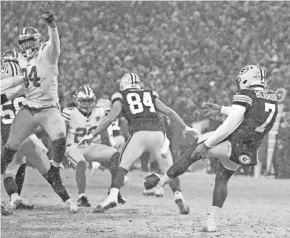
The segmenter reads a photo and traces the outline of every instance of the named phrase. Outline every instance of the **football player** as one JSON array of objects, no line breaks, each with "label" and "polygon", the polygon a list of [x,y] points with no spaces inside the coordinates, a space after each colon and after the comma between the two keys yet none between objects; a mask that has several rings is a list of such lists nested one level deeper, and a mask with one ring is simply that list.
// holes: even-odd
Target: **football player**
[{"label": "football player", "polygon": [[207,232],[213,232],[217,230],[216,221],[227,196],[227,184],[230,178],[241,165],[248,166],[257,165],[257,150],[261,144],[264,137],[271,129],[276,119],[278,109],[277,107],[278,97],[275,92],[266,89],[265,72],[259,65],[248,65],[240,70],[237,79],[238,90],[234,95],[231,107],[221,106],[211,103],[207,103],[204,108],[207,116],[219,112],[228,115],[225,121],[214,131],[200,136],[185,153],[180,160],[175,163],[160,180],[156,187],[147,192],[159,195],[163,193],[162,187],[169,181],[184,173],[191,164],[203,158],[203,156],[219,158],[218,170],[216,176],[212,205],[210,212],[203,230]]},{"label": "football player", "polygon": [[[116,120],[112,122],[112,123],[108,128],[109,133],[112,132],[112,137],[110,137],[111,144],[120,152],[125,144],[125,139],[123,135],[121,135],[121,130],[120,126],[121,124],[121,120],[122,119],[118,118]],[[97,104],[97,107],[103,108],[105,112],[106,117],[107,116],[111,109],[111,103],[109,99],[100,99]]]},{"label": "football player", "polygon": [[[24,77],[25,95],[25,99],[23,102],[23,107],[20,109],[12,123],[8,140],[6,144],[3,148],[2,159],[5,161],[11,161],[23,142],[33,131],[36,127],[41,126],[48,134],[52,141],[53,159],[48,175],[51,177],[47,178],[54,184],[59,184],[55,187],[63,189],[62,181],[59,170],[62,159],[65,153],[66,145],[66,138],[65,123],[58,108],[58,82],[57,78],[58,72],[58,59],[60,52],[60,42],[57,27],[54,20],[54,16],[49,9],[47,1],[40,9],[41,15],[40,17],[46,21],[48,28],[49,40],[44,43],[40,43],[40,34],[37,29],[30,27],[24,27],[21,31],[19,37],[19,47],[22,51],[18,53],[17,59]],[[5,187],[9,187],[12,194],[17,193],[17,187],[13,178],[9,176],[4,179],[4,183]],[[19,197],[15,196],[11,202],[17,203]],[[65,201],[70,202],[69,196],[66,192],[65,197]]]},{"label": "football player", "polygon": [[109,138],[107,131],[94,139],[90,145],[86,145],[78,146],[79,141],[87,135],[91,134],[98,126],[100,122],[104,119],[105,113],[103,109],[95,107],[95,101],[96,97],[92,89],[88,86],[83,86],[78,89],[74,95],[74,100],[76,104],[76,107],[64,108],[62,114],[63,117],[67,125],[67,147],[66,154],[68,158],[76,168],[76,181],[79,193],[78,206],[87,207],[91,206],[85,193],[86,185],[86,174],[87,162],[97,161],[107,167],[109,167],[112,175],[112,181],[113,181],[118,164],[120,153],[114,148],[109,146],[108,142],[102,141]]},{"label": "football player", "polygon": [[[120,79],[120,91],[112,95],[112,108],[107,117],[100,123],[98,127],[84,138],[79,144],[81,144],[86,140],[92,140],[109,126],[122,112],[129,124],[130,135],[121,154],[120,161],[116,176],[113,182],[108,196],[103,203],[94,209],[94,212],[102,212],[117,205],[117,198],[125,176],[128,172],[131,166],[145,151],[149,151],[152,157],[158,161],[161,170],[164,174],[173,163],[171,153],[167,153],[166,158],[162,157],[161,152],[165,140],[164,127],[159,118],[156,112],[159,111],[169,116],[185,131],[194,133],[193,129],[188,127],[176,112],[164,105],[158,97],[156,92],[151,90],[142,90],[139,77],[133,73],[127,73]],[[178,179],[170,184],[175,197],[175,200],[182,214],[189,214],[189,209],[185,203],[180,188],[180,183]]]},{"label": "football player", "polygon": [[[24,93],[24,89],[22,84],[23,76],[21,76],[21,72],[16,57],[17,52],[14,50],[10,50],[5,52],[2,56],[1,63],[1,146],[6,143],[8,138],[11,124],[22,103],[24,99],[23,95]],[[16,182],[18,189],[18,194],[20,195],[22,188],[24,180],[25,174],[26,163],[23,163],[19,168],[16,175]],[[27,204],[23,201],[16,206],[16,209],[27,209],[29,210],[35,207],[31,204]],[[1,174],[3,174],[8,164],[7,161],[1,160]],[[2,204],[1,209],[4,213],[4,215],[12,214],[12,211],[8,212],[9,208],[4,209],[4,204]]]},{"label": "football player", "polygon": [[[14,177],[17,187],[17,193],[9,187],[5,186],[6,191],[11,198],[11,202],[5,211],[1,205],[1,209],[7,216],[7,210],[10,210],[10,214],[15,209],[26,209],[30,210],[35,207],[31,204],[25,203],[20,196],[24,180],[26,164],[24,157],[25,156],[26,160],[34,167],[38,169],[41,174],[45,177],[60,197],[66,199],[63,195],[65,188],[58,188],[59,184],[53,184],[48,175],[50,164],[46,154],[47,149],[39,139],[33,133],[23,142],[14,157],[11,163],[1,160],[2,175],[5,171],[4,180],[8,177]],[[22,96],[18,97],[21,92],[17,87],[11,87],[3,91],[9,101],[5,102],[1,107],[1,138],[4,145],[8,138],[11,125],[25,98]],[[19,66],[15,57],[17,53],[16,51],[8,51],[3,54],[2,58],[5,65],[5,70],[1,72],[1,80],[10,80],[16,77],[21,78],[21,75],[17,75],[20,71]],[[14,197],[19,197],[16,199],[12,199]],[[19,167],[18,171],[14,169],[17,168]],[[75,209],[73,206],[70,210]],[[23,90],[21,94],[25,94]]]}]

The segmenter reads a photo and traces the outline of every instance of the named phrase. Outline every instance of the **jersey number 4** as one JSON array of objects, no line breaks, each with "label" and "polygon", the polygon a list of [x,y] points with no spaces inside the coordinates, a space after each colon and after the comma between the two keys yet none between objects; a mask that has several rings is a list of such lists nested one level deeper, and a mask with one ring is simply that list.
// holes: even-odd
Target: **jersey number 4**
[{"label": "jersey number 4", "polygon": [[255,129],[256,132],[262,133],[264,132],[266,127],[271,121],[274,115],[275,114],[276,108],[275,104],[267,103],[265,103],[265,112],[270,112],[265,122],[260,126]]},{"label": "jersey number 4", "polygon": [[33,86],[36,87],[40,87],[40,77],[38,77],[37,72],[36,66],[32,66],[32,67],[29,74],[28,73],[26,68],[22,68],[22,72],[25,78],[24,79],[24,84],[27,89],[29,85],[29,82],[32,82]]},{"label": "jersey number 4", "polygon": [[133,92],[127,94],[127,101],[129,105],[130,109],[130,110],[132,113],[133,114],[142,113],[144,110],[144,106],[148,107],[150,112],[156,112],[150,92],[145,92],[143,93],[143,97],[141,100],[141,96],[137,93],[133,93]]}]

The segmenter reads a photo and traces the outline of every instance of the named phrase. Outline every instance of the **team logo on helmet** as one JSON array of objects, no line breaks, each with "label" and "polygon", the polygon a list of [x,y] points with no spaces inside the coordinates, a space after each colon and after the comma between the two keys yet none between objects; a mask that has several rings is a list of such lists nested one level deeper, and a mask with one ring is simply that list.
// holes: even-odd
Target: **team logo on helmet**
[{"label": "team logo on helmet", "polygon": [[240,70],[239,75],[241,75],[249,71],[249,67],[246,66]]},{"label": "team logo on helmet", "polygon": [[249,165],[251,162],[251,158],[247,155],[240,155],[238,158],[241,164],[245,165]]},{"label": "team logo on helmet", "polygon": [[133,73],[127,73],[121,78],[120,83],[120,91],[123,91],[127,89],[141,89],[141,83],[140,79],[137,74]]}]

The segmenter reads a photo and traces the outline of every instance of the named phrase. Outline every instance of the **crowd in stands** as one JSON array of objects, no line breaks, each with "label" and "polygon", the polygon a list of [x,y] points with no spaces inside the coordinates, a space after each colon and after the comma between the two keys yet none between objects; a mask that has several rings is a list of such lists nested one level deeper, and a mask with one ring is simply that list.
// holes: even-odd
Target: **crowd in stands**
[{"label": "crowd in stands", "polygon": [[[203,102],[208,100],[221,104],[229,104],[236,87],[235,81],[238,71],[247,64],[259,64],[266,70],[270,87],[274,89],[285,87],[289,92],[290,86],[290,70],[289,65],[290,43],[290,2],[253,2],[249,1],[239,2],[234,1],[224,2],[71,2],[54,2],[54,11],[61,41],[61,55],[59,61],[59,84],[64,104],[69,101],[73,92],[83,84],[90,84],[98,96],[109,97],[117,88],[117,81],[124,73],[133,72],[139,75],[147,88],[155,89],[165,103],[175,109],[187,123],[203,119],[200,108]],[[36,2],[1,2],[1,21],[2,36],[1,43],[2,53],[12,47],[17,45],[17,40],[20,29],[25,26],[32,26],[38,28],[42,35],[44,40],[48,39],[45,23],[38,19],[39,13],[38,9],[40,5]]]}]

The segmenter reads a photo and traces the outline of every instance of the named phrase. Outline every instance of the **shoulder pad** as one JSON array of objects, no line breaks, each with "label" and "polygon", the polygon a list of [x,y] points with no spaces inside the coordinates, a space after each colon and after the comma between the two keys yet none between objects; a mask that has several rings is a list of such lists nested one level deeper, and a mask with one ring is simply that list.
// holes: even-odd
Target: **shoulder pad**
[{"label": "shoulder pad", "polygon": [[253,93],[253,91],[249,89],[240,89],[242,90],[238,90],[235,94],[236,95],[246,95],[250,97],[252,97]]},{"label": "shoulder pad", "polygon": [[123,97],[122,94],[118,92],[117,92],[113,94],[111,98],[111,100],[112,102],[117,99],[121,99],[122,101]]},{"label": "shoulder pad", "polygon": [[248,89],[243,89],[238,91],[234,94],[233,101],[234,104],[239,104],[243,106],[252,106],[253,91]]},{"label": "shoulder pad", "polygon": [[152,91],[152,93],[154,97],[155,98],[159,98],[159,94],[155,91]]},{"label": "shoulder pad", "polygon": [[68,108],[64,108],[62,111],[62,116],[65,120],[66,121],[70,121],[71,116],[71,112],[73,109],[74,108],[66,107]]},{"label": "shoulder pad", "polygon": [[41,48],[41,50],[43,50],[47,44],[47,42],[43,42],[45,43],[42,43]]}]

